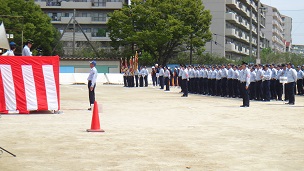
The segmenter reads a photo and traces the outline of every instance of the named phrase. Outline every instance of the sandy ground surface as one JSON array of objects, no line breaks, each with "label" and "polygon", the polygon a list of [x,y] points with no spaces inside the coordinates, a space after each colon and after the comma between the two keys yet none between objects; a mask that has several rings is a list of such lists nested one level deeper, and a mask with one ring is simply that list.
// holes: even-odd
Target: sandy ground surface
[{"label": "sandy ground surface", "polygon": [[239,170],[296,171],[304,170],[304,96],[296,97],[296,106],[290,106],[277,101],[265,102],[251,102],[251,108],[240,108],[241,99],[232,99],[195,95],[191,95],[187,98],[182,98],[178,88],[173,88],[168,93],[153,87],[143,88],[123,88],[122,86],[98,85],[96,92],[97,101],[102,111],[99,111],[101,127],[106,132],[102,133],[89,133],[85,131],[91,126],[92,112],[87,111],[88,105],[88,94],[86,85],[61,85],[61,108],[63,114],[2,115],[0,119],[0,146],[18,156],[14,157],[6,153],[0,154],[0,171],[7,171],[96,171],[111,170],[115,171],[178,170],[206,170],[235,171]]}]

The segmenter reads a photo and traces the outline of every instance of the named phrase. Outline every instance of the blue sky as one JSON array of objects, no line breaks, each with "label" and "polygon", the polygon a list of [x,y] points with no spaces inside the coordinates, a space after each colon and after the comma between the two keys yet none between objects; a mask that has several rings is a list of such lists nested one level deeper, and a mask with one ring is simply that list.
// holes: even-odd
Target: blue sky
[{"label": "blue sky", "polygon": [[269,5],[275,7],[279,10],[281,14],[286,15],[292,18],[293,19],[293,23],[292,28],[293,26],[292,34],[293,44],[299,44],[304,45],[304,0],[261,0],[261,3]]}]

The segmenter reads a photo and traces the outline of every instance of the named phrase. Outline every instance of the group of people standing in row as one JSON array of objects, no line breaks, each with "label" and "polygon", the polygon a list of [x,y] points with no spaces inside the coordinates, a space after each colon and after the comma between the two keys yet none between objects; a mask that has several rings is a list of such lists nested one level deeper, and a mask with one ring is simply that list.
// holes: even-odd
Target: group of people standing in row
[{"label": "group of people standing in row", "polygon": [[[260,64],[254,65],[249,65],[243,61],[242,65],[235,65],[231,64],[223,65],[213,65],[209,66],[205,65],[198,66],[188,65],[189,66],[181,65],[172,70],[168,67],[163,67],[156,64],[152,69],[151,75],[153,84],[153,86],[159,85],[160,89],[164,89],[164,85],[166,87],[165,91],[170,91],[170,85],[177,85],[181,87],[182,97],[187,97],[188,93],[235,98],[243,98],[243,105],[240,107],[249,107],[249,100],[252,100],[268,102],[271,100],[282,100],[289,101],[285,104],[294,105],[295,103],[295,94],[302,95],[304,94],[303,86],[304,84],[304,66],[298,66],[297,69],[290,63],[281,65],[269,64],[264,65]],[[133,74],[133,77],[131,73],[125,72],[124,80],[129,80],[131,81],[130,87],[134,86],[132,79],[134,83],[134,77],[137,83],[138,77],[147,80],[149,73],[145,66]],[[284,90],[286,96],[282,98],[283,90],[283,83],[280,81],[281,77],[287,78]],[[148,86],[148,81],[145,81],[145,86]],[[125,86],[129,85],[127,81],[125,81]]]}]

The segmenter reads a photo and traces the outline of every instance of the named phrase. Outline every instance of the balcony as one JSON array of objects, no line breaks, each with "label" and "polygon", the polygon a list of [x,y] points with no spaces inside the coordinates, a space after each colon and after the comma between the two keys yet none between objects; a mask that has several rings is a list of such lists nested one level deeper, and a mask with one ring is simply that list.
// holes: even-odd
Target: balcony
[{"label": "balcony", "polygon": [[34,2],[37,4],[43,9],[121,9],[123,5],[123,2],[107,2],[98,4],[90,2],[76,2],[68,1],[70,2],[63,1],[61,2],[56,3],[54,2]]},{"label": "balcony", "polygon": [[[93,22],[92,17],[75,17],[76,21],[80,24],[106,24],[109,18],[110,17],[106,17],[106,20],[104,21],[94,21]],[[58,19],[54,20],[53,18],[52,23],[53,24],[68,24],[69,20],[70,22],[71,17],[58,17]]]},{"label": "balcony", "polygon": [[[86,35],[90,41],[111,41],[111,40],[108,35],[107,33],[106,37],[93,37],[91,32],[86,32]],[[73,32],[72,32],[68,31],[70,32],[65,32],[63,35],[62,39],[60,40],[65,41],[72,41],[73,39]],[[84,33],[78,32],[76,32],[75,35],[75,40],[78,41],[87,41],[87,40],[83,34]]]},{"label": "balcony", "polygon": [[274,19],[275,19],[279,21],[281,23],[283,23],[282,17],[280,16],[278,12],[274,12],[274,17],[273,15]]},{"label": "balcony", "polygon": [[239,32],[235,30],[237,29],[231,28],[226,28],[226,33],[224,34],[228,37],[235,38],[239,38],[238,33]]},{"label": "balcony", "polygon": [[233,43],[229,43],[225,45],[226,47],[225,46],[226,51],[231,52],[238,52],[235,44]]},{"label": "balcony", "polygon": [[236,9],[240,10],[239,6],[239,2],[238,2],[235,0],[226,0],[226,6],[230,7],[232,9]]},{"label": "balcony", "polygon": [[239,17],[238,18],[237,14],[229,12],[230,13],[226,13],[226,20],[231,22],[232,23],[237,24],[235,23],[239,23],[238,19]]}]

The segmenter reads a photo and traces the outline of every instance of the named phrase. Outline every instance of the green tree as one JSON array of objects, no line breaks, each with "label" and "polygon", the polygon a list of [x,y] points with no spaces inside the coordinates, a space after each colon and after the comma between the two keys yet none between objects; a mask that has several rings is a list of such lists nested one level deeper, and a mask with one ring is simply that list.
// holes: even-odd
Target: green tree
[{"label": "green tree", "polygon": [[[23,40],[32,39],[34,42],[32,49],[35,56],[35,49],[39,48],[43,50],[43,55],[51,55],[52,49],[58,41],[60,37],[60,33],[55,29],[51,23],[51,19],[44,13],[38,5],[34,3],[34,0],[25,1],[23,0],[1,0],[0,13],[0,18],[5,24],[7,31],[14,34],[14,40],[20,47],[19,49],[21,53],[22,41],[22,29],[23,31]],[[59,47],[55,54],[62,55],[62,49],[63,48]]]},{"label": "green tree", "polygon": [[200,49],[205,45],[206,41],[210,40],[211,36],[209,29],[211,18],[210,12],[205,10],[200,0],[147,0],[145,3],[140,0],[133,0],[130,6],[125,6],[120,10],[110,14],[110,18],[108,22],[108,26],[113,47],[118,48],[122,46],[127,46],[134,51],[135,46],[139,49],[151,54],[157,63],[162,64],[166,64],[170,58],[177,56],[177,53],[181,51],[181,47],[188,45],[190,45],[195,48]]}]

